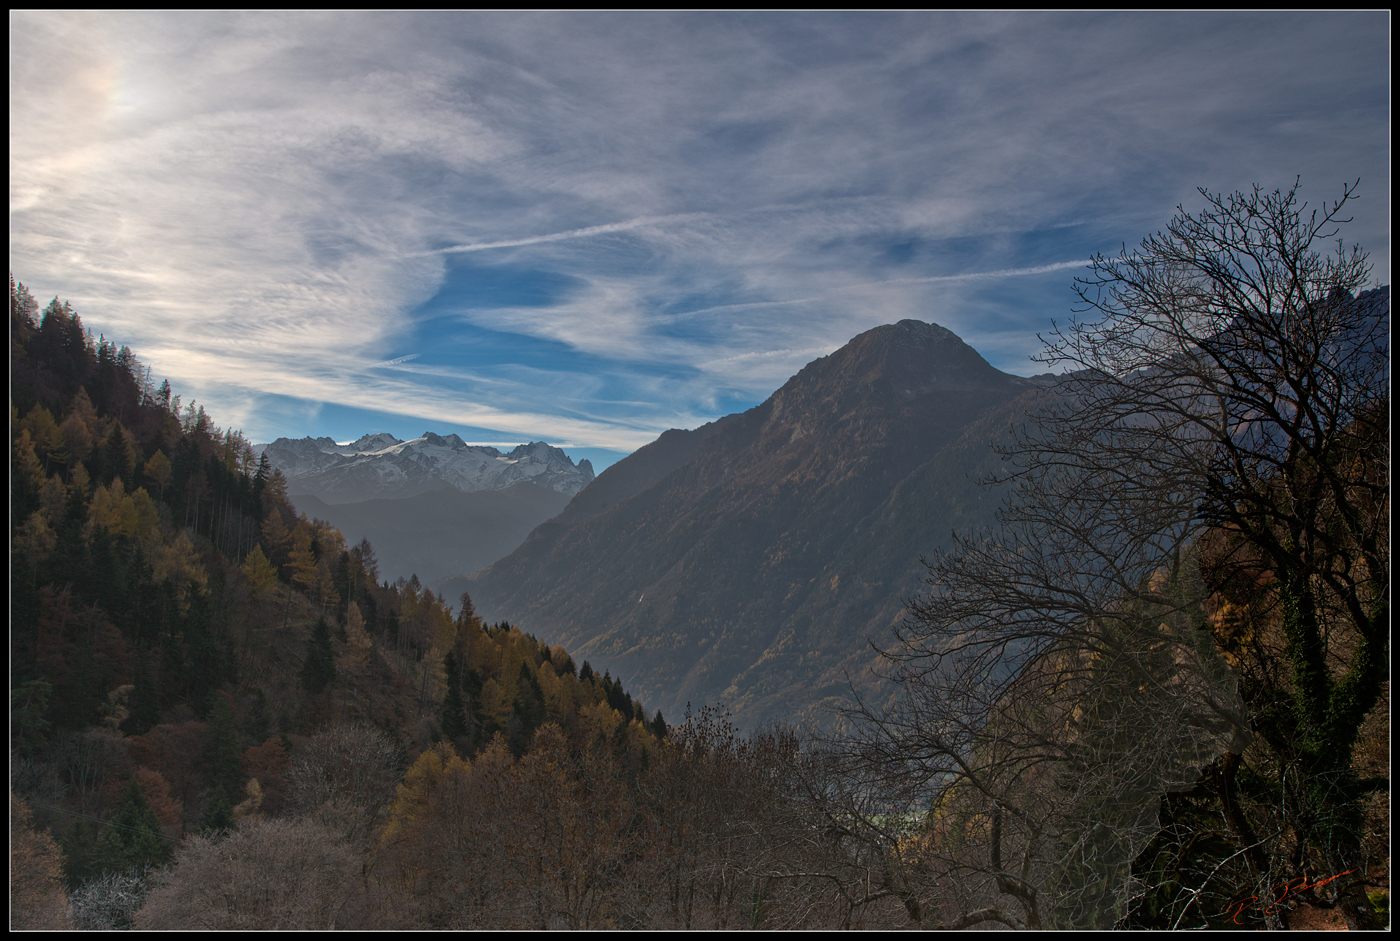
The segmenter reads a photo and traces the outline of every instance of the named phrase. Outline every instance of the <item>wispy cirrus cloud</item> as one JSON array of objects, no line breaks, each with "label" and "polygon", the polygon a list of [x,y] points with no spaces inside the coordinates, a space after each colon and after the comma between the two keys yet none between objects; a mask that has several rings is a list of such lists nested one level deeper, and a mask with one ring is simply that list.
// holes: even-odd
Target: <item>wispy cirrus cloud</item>
[{"label": "wispy cirrus cloud", "polygon": [[942,322],[1005,370],[1034,372],[1035,334],[1069,307],[1069,272],[1158,228],[1203,185],[1217,191],[1303,179],[1309,199],[1334,198],[1342,181],[1364,178],[1352,235],[1374,253],[1377,280],[1388,281],[1388,23],[1383,13],[934,14],[192,13],[23,12],[11,14],[11,258],[15,274],[38,291],[71,299],[90,327],[131,345],[156,371],[253,436],[421,431],[424,423],[495,441],[543,437],[616,452],[762,399],[805,362],[870,327],[906,317]]}]

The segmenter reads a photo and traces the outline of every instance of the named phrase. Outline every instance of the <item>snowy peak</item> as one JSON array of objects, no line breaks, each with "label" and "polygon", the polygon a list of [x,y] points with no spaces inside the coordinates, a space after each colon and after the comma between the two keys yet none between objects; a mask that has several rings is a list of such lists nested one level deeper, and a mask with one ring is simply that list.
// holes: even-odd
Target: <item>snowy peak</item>
[{"label": "snowy peak", "polygon": [[377,433],[375,434],[366,434],[356,441],[344,446],[353,452],[362,453],[380,451],[388,448],[394,445],[404,443],[389,433]]},{"label": "snowy peak", "polygon": [[426,430],[416,441],[424,442],[435,447],[441,447],[458,450],[468,447],[455,433],[444,437]]},{"label": "snowy peak", "polygon": [[594,479],[593,467],[585,460],[576,465],[563,451],[542,441],[519,445],[506,455],[493,446],[467,444],[456,433],[443,436],[426,430],[422,436],[404,442],[387,433],[367,434],[352,443],[340,444],[329,438],[279,439],[260,448],[272,464],[288,478],[290,494],[310,493],[329,503],[346,503],[378,498],[402,498],[449,487],[465,492],[501,490],[525,481],[572,496]]}]

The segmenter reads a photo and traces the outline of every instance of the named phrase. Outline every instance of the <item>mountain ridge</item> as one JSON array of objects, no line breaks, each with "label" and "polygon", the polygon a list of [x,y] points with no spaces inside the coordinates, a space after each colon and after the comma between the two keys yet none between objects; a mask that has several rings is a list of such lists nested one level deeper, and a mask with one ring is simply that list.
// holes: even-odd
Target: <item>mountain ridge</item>
[{"label": "mountain ridge", "polygon": [[466,493],[503,490],[524,480],[573,497],[595,479],[591,463],[586,458],[576,464],[561,450],[540,440],[520,445],[506,453],[492,446],[470,446],[454,433],[443,437],[427,430],[418,438],[402,441],[385,432],[369,434],[344,445],[326,437],[293,439],[283,437],[254,448],[287,477],[289,495],[310,494],[329,504],[355,503],[377,498],[404,499],[437,489],[450,488]]},{"label": "mountain ridge", "polygon": [[[586,655],[606,656],[617,672],[669,713],[691,703],[723,701],[746,726],[777,718],[810,717],[840,696],[833,668],[857,673],[857,684],[869,687],[870,639],[880,639],[919,585],[918,556],[937,547],[954,526],[980,522],[991,514],[971,479],[994,468],[990,446],[1054,378],[1025,379],[1000,372],[948,329],[908,320],[867,331],[827,357],[809,363],[764,402],[689,433],[668,434],[609,468],[590,486],[615,492],[612,502],[582,491],[558,517],[539,526],[513,553],[461,583],[483,614],[517,621]],[[878,523],[901,532],[899,547],[883,546]],[[911,479],[923,480],[922,489],[900,488]],[[995,411],[993,424],[976,424]],[[865,559],[883,560],[873,571]]]}]

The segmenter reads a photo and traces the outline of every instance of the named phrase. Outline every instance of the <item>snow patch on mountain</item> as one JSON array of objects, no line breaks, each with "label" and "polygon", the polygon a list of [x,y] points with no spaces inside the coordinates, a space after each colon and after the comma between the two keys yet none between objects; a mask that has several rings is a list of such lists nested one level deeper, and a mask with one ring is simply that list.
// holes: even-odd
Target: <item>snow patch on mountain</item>
[{"label": "snow patch on mountain", "polygon": [[542,441],[519,445],[507,454],[492,446],[469,445],[454,433],[443,437],[431,432],[405,442],[383,432],[365,435],[350,443],[339,443],[328,437],[293,439],[283,438],[254,447],[288,478],[290,493],[311,493],[332,504],[379,498],[403,498],[448,486],[464,492],[503,490],[523,480],[572,496],[591,483],[595,472],[587,459],[576,464],[561,450]]}]

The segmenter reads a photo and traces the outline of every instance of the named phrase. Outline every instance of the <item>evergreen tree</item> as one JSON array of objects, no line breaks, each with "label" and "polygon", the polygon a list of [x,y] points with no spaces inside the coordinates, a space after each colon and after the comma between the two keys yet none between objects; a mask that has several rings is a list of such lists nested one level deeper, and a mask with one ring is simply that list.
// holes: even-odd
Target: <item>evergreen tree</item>
[{"label": "evergreen tree", "polygon": [[198,830],[201,834],[209,836],[226,833],[234,827],[234,818],[229,800],[225,796],[221,791],[212,790],[206,795],[205,808]]},{"label": "evergreen tree", "polygon": [[134,687],[131,698],[131,711],[127,721],[131,734],[143,734],[159,723],[160,707],[160,692],[151,673],[148,651],[143,649],[138,655],[134,671],[133,683]]},{"label": "evergreen tree", "polygon": [[186,693],[198,716],[205,718],[213,704],[214,692],[225,683],[236,679],[236,658],[226,645],[215,638],[214,612],[209,592],[192,591],[188,611],[184,619]]},{"label": "evergreen tree", "polygon": [[474,604],[468,593],[464,591],[460,597],[459,602],[459,609],[457,621],[459,627],[463,627],[473,621],[476,617],[476,613],[474,608]]},{"label": "evergreen tree", "polygon": [[652,733],[658,740],[666,738],[669,730],[660,710],[658,709],[655,716],[650,724],[650,729]]},{"label": "evergreen tree", "polygon": [[97,722],[98,709],[102,696],[91,646],[85,633],[80,642],[75,666],[68,684],[60,689],[55,711],[61,725],[73,729],[82,729]]},{"label": "evergreen tree", "polygon": [[441,719],[442,734],[449,740],[454,742],[467,736],[470,731],[470,726],[466,717],[466,711],[460,688],[454,686],[449,688],[443,703]]},{"label": "evergreen tree", "polygon": [[83,818],[78,817],[59,841],[63,856],[62,869],[65,881],[70,890],[75,889],[89,879],[99,874],[97,841],[91,829]]},{"label": "evergreen tree", "polygon": [[630,697],[623,688],[621,681],[612,679],[609,672],[605,672],[602,687],[608,705],[622,715],[624,719],[632,717],[634,711],[632,702]]},{"label": "evergreen tree", "polygon": [[547,717],[543,692],[535,673],[529,667],[527,662],[522,662],[519,671],[519,699],[522,717],[526,720],[531,732],[543,724]]},{"label": "evergreen tree", "polygon": [[50,723],[46,717],[53,686],[43,679],[33,679],[11,692],[12,743],[22,754],[31,756],[46,744]]},{"label": "evergreen tree", "polygon": [[447,692],[442,706],[440,719],[443,736],[453,742],[468,735],[470,727],[466,714],[466,710],[461,690],[461,673],[454,651],[448,651],[445,660],[445,666],[448,681]]},{"label": "evergreen tree", "polygon": [[266,696],[262,688],[258,688],[254,693],[252,706],[248,711],[243,724],[245,734],[256,743],[265,742],[271,733],[271,716],[268,709]]},{"label": "evergreen tree", "polygon": [[121,808],[98,843],[97,854],[98,865],[102,871],[123,871],[163,865],[169,860],[172,850],[161,828],[159,820],[147,802],[139,784],[134,778],[127,788]]},{"label": "evergreen tree", "polygon": [[469,667],[462,671],[462,684],[464,697],[469,706],[469,719],[471,731],[475,734],[474,746],[481,745],[490,739],[500,729],[496,722],[487,713],[482,694],[485,680],[483,674],[475,668]]},{"label": "evergreen tree", "polygon": [[508,720],[508,745],[517,758],[523,754],[535,732],[546,720],[547,714],[542,691],[538,681],[525,661],[521,663],[518,675],[518,693],[512,704],[512,713]]},{"label": "evergreen tree", "polygon": [[206,732],[205,757],[208,783],[211,791],[225,798],[226,802],[232,803],[241,789],[242,781],[239,740],[234,727],[232,711],[224,695],[216,695],[213,700]]},{"label": "evergreen tree", "polygon": [[[255,498],[260,498],[272,471],[271,465],[266,453],[260,455],[259,462],[253,480],[253,494]],[[260,499],[255,502],[260,505]]]},{"label": "evergreen tree", "polygon": [[302,672],[302,682],[305,689],[313,695],[319,694],[337,679],[329,627],[324,616],[318,619],[308,643],[307,653]]}]

